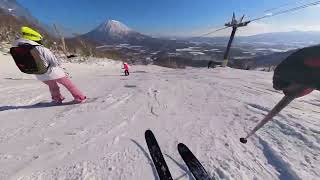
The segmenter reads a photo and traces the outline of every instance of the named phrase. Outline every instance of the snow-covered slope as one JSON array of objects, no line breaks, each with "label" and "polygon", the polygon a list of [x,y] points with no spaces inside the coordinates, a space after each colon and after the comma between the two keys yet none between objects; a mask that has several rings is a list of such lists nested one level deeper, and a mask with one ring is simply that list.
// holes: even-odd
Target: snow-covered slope
[{"label": "snow-covered slope", "polygon": [[49,101],[49,94],[46,86],[29,76],[20,74],[9,57],[0,56],[0,179],[124,179],[128,180],[147,179],[156,179],[155,169],[151,164],[144,138],[144,130],[149,129],[154,131],[173,175],[175,179],[192,179],[177,151],[177,142],[182,142],[189,146],[211,175],[219,179],[234,179],[238,180],[259,179],[300,179],[317,180],[320,174],[320,108],[319,93],[315,92],[307,97],[296,100],[245,145],[239,143],[239,137],[245,135],[282,97],[281,93],[273,90],[271,82],[272,74],[264,72],[244,71],[225,68],[173,70],[154,66],[133,66],[129,77],[122,76],[120,65],[114,62],[83,64],[65,64],[72,75],[72,80],[91,98],[95,100],[86,104],[45,108],[36,108],[33,104],[42,101]]}]

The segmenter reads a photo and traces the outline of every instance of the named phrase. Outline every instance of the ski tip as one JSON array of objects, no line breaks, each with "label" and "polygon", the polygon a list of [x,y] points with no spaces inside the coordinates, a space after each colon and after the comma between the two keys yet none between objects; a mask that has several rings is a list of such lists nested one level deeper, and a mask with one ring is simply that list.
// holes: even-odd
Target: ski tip
[{"label": "ski tip", "polygon": [[153,132],[149,129],[145,131],[145,136],[147,136],[152,134],[153,136]]},{"label": "ski tip", "polygon": [[179,143],[177,147],[178,147],[178,149],[185,147],[187,146],[182,143]]},{"label": "ski tip", "polygon": [[178,150],[180,154],[185,152],[189,152],[190,150],[185,144],[181,143],[179,143],[177,147]]},{"label": "ski tip", "polygon": [[247,142],[247,139],[245,138],[240,138],[240,142],[244,144],[248,143]]}]

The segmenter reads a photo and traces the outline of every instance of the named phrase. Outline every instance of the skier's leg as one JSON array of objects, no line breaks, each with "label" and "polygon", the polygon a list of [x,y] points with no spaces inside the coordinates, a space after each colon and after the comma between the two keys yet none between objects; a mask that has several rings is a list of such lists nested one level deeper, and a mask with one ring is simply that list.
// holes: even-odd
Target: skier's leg
[{"label": "skier's leg", "polygon": [[67,88],[74,98],[75,100],[80,102],[86,99],[86,95],[85,97],[82,92],[76,87],[68,77],[64,77],[57,80],[57,82],[61,84]]},{"label": "skier's leg", "polygon": [[53,101],[60,103],[65,99],[61,94],[60,91],[60,89],[56,81],[57,80],[50,80],[48,81],[44,81],[45,84],[48,85],[51,95]]}]

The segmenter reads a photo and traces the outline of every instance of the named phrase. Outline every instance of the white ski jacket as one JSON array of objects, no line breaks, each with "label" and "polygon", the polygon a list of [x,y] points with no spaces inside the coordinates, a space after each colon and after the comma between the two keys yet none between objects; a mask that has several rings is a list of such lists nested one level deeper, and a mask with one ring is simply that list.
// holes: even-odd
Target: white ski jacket
[{"label": "white ski jacket", "polygon": [[42,45],[41,45],[36,42],[22,38],[18,40],[12,45],[15,47],[19,46],[20,44],[24,44],[37,45],[35,48],[39,51],[41,59],[45,61],[44,62],[48,67],[49,65],[48,71],[44,74],[39,75],[35,75],[38,80],[42,81],[46,81],[59,79],[65,77],[66,75],[64,71],[60,66],[60,63],[54,54],[47,48]]}]

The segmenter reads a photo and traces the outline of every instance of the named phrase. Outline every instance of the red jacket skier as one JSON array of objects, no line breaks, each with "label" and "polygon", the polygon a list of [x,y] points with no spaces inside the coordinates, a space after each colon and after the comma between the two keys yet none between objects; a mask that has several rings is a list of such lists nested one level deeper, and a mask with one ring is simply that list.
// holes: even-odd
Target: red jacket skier
[{"label": "red jacket skier", "polygon": [[125,76],[127,76],[129,75],[129,65],[125,62],[123,62],[123,68],[125,71],[124,70]]}]

